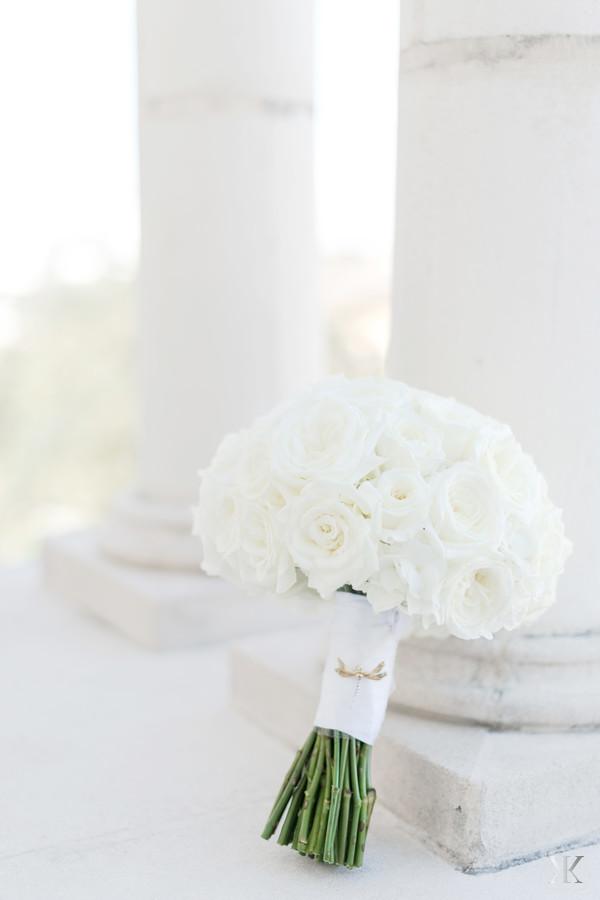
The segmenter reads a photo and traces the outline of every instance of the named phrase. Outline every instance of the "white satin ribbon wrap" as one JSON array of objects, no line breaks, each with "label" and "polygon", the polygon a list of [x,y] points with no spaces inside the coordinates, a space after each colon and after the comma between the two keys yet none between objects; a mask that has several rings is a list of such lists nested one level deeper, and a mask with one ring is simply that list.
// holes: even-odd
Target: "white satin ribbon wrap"
[{"label": "white satin ribbon wrap", "polygon": [[[412,627],[410,617],[398,609],[376,614],[365,597],[346,592],[337,592],[332,631],[322,682],[320,699],[315,720],[315,726],[342,731],[368,744],[373,745],[382,725],[389,697],[394,685],[394,665],[399,638],[409,633]],[[343,677],[336,672],[340,658],[348,670],[355,670],[359,667],[365,672],[371,672],[380,662],[384,663],[383,671],[388,674],[381,680],[352,677]]]}]

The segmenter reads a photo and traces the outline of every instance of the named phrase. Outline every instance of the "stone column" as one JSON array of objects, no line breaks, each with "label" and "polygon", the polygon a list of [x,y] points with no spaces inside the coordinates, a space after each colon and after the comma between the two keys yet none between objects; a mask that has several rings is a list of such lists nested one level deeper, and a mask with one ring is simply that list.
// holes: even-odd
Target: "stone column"
[{"label": "stone column", "polygon": [[[395,705],[454,722],[484,723],[484,732],[455,727],[438,757],[456,760],[461,740],[473,748],[473,772],[455,772],[449,788],[475,783],[483,792],[471,813],[476,826],[468,841],[458,820],[448,819],[433,839],[478,869],[582,839],[600,825],[600,745],[598,735],[541,737],[522,733],[533,728],[557,731],[594,730],[600,726],[600,480],[597,473],[600,445],[598,344],[600,340],[600,6],[579,0],[567,3],[544,0],[433,0],[403,0],[394,310],[388,373],[409,383],[457,398],[508,423],[547,477],[552,497],[564,507],[566,528],[576,547],[560,586],[557,606],[527,630],[488,642],[410,642],[400,655]],[[505,763],[491,729],[516,729]],[[497,785],[510,783],[508,765],[518,768],[519,799]],[[443,816],[449,793],[428,798]],[[421,752],[431,760],[426,740]]]},{"label": "stone column", "polygon": [[200,544],[191,537],[191,505],[196,501],[198,469],[207,464],[223,434],[248,424],[258,415],[317,376],[320,360],[313,189],[313,4],[304,0],[171,0],[142,0],[138,3],[141,236],[139,335],[141,414],[137,478],[130,492],[118,500],[99,540],[106,555],[139,567],[198,572]]},{"label": "stone column", "polygon": [[[524,634],[493,645],[453,642],[453,653],[473,659],[517,659],[542,665],[600,659],[600,479],[594,474],[600,454],[600,372],[597,355],[600,336],[600,256],[596,249],[600,236],[600,9],[582,1],[565,4],[534,0],[485,4],[463,0],[451,3],[405,2],[399,109],[400,120],[394,323],[388,362],[389,373],[424,388],[451,395],[509,423],[548,479],[551,495],[564,509],[567,530],[576,547],[560,585],[559,603]],[[545,685],[514,718],[554,724],[600,724],[600,690],[573,693],[573,703],[558,711],[565,689],[563,668],[560,685]],[[468,707],[470,716],[506,720],[505,698],[495,713]]]},{"label": "stone column", "polygon": [[137,563],[175,567],[198,565],[198,544],[190,536],[190,507],[197,491],[197,470],[208,462],[223,435],[246,424],[316,375],[318,344],[316,300],[312,154],[313,34],[312,4],[294,0],[229,0],[217,4],[210,2],[144,0],[138,5],[141,220],[140,313],[141,388],[141,426],[138,479],[133,492],[121,503],[104,543],[112,553]]}]

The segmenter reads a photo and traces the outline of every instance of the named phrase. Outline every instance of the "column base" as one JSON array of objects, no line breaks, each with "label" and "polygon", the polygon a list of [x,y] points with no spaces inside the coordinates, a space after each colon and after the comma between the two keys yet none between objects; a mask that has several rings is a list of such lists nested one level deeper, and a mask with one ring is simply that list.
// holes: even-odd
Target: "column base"
[{"label": "column base", "polygon": [[[494,871],[554,853],[600,841],[600,732],[559,733],[495,730],[490,727],[429,718],[390,709],[374,752],[374,780],[381,802],[398,815],[413,835],[455,867],[472,874]],[[236,705],[260,726],[294,746],[300,746],[312,724],[316,708],[321,673],[323,635],[320,629],[309,628],[290,636],[273,635],[250,638],[235,644],[232,653],[233,694]]]},{"label": "column base", "polygon": [[396,689],[393,702],[404,709],[415,708],[429,715],[451,717],[455,720],[513,729],[567,731],[600,729],[600,633],[590,631],[577,634],[548,634],[523,630],[498,634],[491,640],[467,641],[456,639],[417,638],[407,641],[398,657],[396,669]]},{"label": "column base", "polygon": [[107,521],[97,534],[97,540],[103,552],[119,561],[141,567],[170,569],[178,572],[185,571],[197,574],[201,557],[201,548],[198,539],[192,535],[192,504],[157,501],[134,490],[130,490],[115,499]]},{"label": "column base", "polygon": [[304,598],[282,600],[266,596],[249,597],[241,590],[219,579],[196,573],[144,568],[109,558],[100,550],[97,530],[91,530],[48,540],[43,551],[44,578],[49,588],[72,604],[89,611],[135,641],[149,648],[158,650],[190,647],[258,632],[285,628],[322,620],[328,613],[328,607]]}]

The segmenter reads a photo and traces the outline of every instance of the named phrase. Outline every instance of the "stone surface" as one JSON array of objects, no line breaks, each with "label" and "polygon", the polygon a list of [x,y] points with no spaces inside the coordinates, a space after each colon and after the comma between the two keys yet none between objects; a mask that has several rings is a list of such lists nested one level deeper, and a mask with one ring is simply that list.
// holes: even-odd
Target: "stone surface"
[{"label": "stone surface", "polygon": [[281,602],[269,597],[250,597],[241,590],[218,579],[197,573],[150,569],[110,559],[99,550],[96,532],[92,530],[49,540],[44,548],[44,570],[46,583],[53,592],[76,606],[85,608],[132,639],[151,649],[166,650],[214,642],[245,634],[289,627],[321,619],[327,615],[327,607],[309,599]]},{"label": "stone surface", "polygon": [[[0,827],[0,881],[2,897],[18,900],[262,900],[279,896],[297,900],[326,895],[329,900],[395,900],[409,896],[415,900],[551,900],[572,888],[551,882],[555,870],[546,858],[496,874],[470,877],[456,871],[417,844],[383,804],[376,805],[365,869],[352,873],[313,864],[257,836],[290,757],[289,748],[268,736],[230,708],[228,652],[222,645],[160,656],[128,642],[93,618],[54,601],[41,591],[34,571],[0,574],[2,715],[0,719],[3,818]],[[577,898],[596,900],[600,883],[600,848],[585,848],[578,872]]]},{"label": "stone surface", "polygon": [[[376,746],[373,770],[381,801],[396,813],[414,835],[457,867],[470,872],[501,869],[531,858],[600,840],[600,732],[570,733],[504,731],[419,716],[390,709]],[[271,635],[239,642],[233,648],[233,691],[236,705],[269,732],[295,745],[303,740],[316,711],[322,661],[323,629],[309,628],[289,636]],[[397,656],[402,657],[402,642]]]},{"label": "stone surface", "polygon": [[[558,602],[542,617],[519,631],[489,642],[414,643],[399,666],[399,699],[424,713],[513,727],[549,727],[568,731],[600,726],[600,559],[597,546],[600,482],[595,474],[600,448],[600,418],[594,414],[600,383],[596,352],[600,320],[597,288],[600,278],[600,257],[595,249],[600,228],[600,179],[597,161],[600,151],[600,7],[585,0],[506,0],[481,3],[476,0],[403,0],[398,115],[399,123],[393,323],[387,366],[388,374],[437,393],[448,394],[508,423],[547,478],[551,498],[564,509],[565,526],[575,550],[558,585]],[[536,772],[530,771],[531,790],[536,791]]]},{"label": "stone surface", "polygon": [[139,40],[141,53],[140,78],[142,92],[145,97],[214,95],[216,90],[225,95],[277,99],[285,105],[295,100],[311,107],[313,94],[313,3],[294,0],[223,0],[218,4],[195,0],[170,0],[168,11],[161,0],[143,0],[138,9]]},{"label": "stone surface", "polygon": [[532,627],[530,631],[554,636],[600,633],[600,556],[597,549],[600,480],[594,476],[600,449],[600,418],[594,414],[600,385],[597,351],[600,316],[597,287],[600,280],[600,256],[596,251],[600,229],[600,92],[600,6],[583,1],[511,0],[504,2],[402,0],[402,20],[407,42],[401,54],[399,88],[399,129],[393,325],[387,364],[388,374],[426,389],[448,394],[510,424],[547,479],[551,498],[564,509],[565,526],[575,548],[559,587],[560,602]]},{"label": "stone surface", "polygon": [[195,569],[198,543],[191,537],[191,508],[198,496],[198,470],[208,465],[222,437],[245,426],[318,377],[321,367],[322,332],[317,294],[313,156],[313,81],[314,10],[312,0],[225,0],[218,4],[205,0],[141,1],[137,4],[141,231],[138,338],[140,385],[139,436],[135,478],[130,490],[112,505],[102,533],[101,547],[120,561],[181,571]]},{"label": "stone surface", "polygon": [[438,43],[443,41],[485,37],[504,37],[509,34],[534,38],[546,35],[587,35],[595,31],[600,33],[600,9],[597,4],[588,0],[571,0],[567,3],[562,0],[487,0],[486,4],[478,0],[453,0],[452,4],[446,0],[402,0],[402,43],[406,46],[421,43]]},{"label": "stone surface", "polygon": [[600,634],[567,635],[560,638],[538,634],[505,632],[495,636],[493,640],[465,641],[454,638],[442,641],[431,638],[419,638],[407,641],[397,663],[395,701],[403,706],[460,720],[514,728],[551,728],[555,730],[583,730],[600,726]]},{"label": "stone surface", "polygon": [[197,470],[208,465],[222,437],[245,426],[315,378],[320,370],[321,327],[317,300],[313,168],[313,3],[290,0],[176,0],[167,4],[153,0],[140,0],[137,6],[139,45],[139,103],[141,226],[139,352],[140,372],[140,438],[135,483],[124,501],[115,503],[103,546],[117,557],[140,565],[151,555],[153,565],[180,570],[194,560],[190,510],[197,497]]}]

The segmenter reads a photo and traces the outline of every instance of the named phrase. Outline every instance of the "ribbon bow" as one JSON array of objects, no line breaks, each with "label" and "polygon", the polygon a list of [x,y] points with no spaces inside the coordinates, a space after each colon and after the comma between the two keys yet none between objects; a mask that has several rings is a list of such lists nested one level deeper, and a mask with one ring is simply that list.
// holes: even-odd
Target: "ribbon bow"
[{"label": "ribbon bow", "polygon": [[379,681],[387,676],[387,672],[381,672],[385,664],[383,660],[369,672],[365,672],[360,666],[352,670],[347,669],[342,659],[338,657],[338,665],[334,671],[342,677],[347,678],[356,677],[359,681],[363,678],[375,681]]}]

